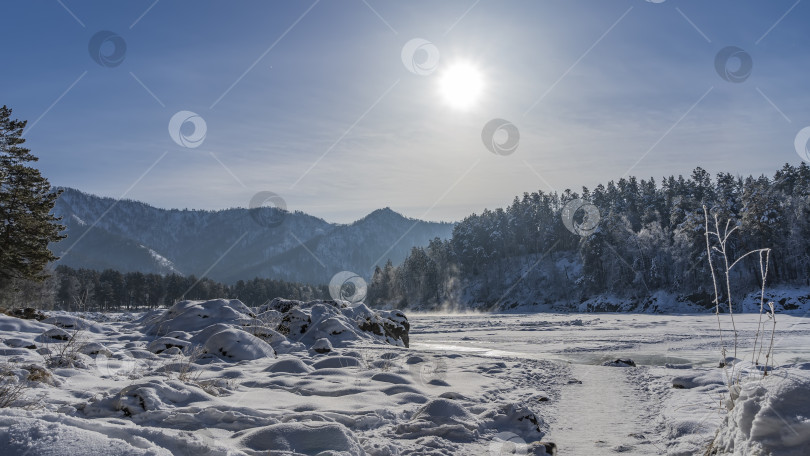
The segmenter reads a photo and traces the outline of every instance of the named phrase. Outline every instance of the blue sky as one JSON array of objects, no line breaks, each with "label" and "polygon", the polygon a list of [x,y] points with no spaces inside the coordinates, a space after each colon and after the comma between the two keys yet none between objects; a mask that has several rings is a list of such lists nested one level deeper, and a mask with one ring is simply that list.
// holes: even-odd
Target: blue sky
[{"label": "blue sky", "polygon": [[[29,120],[28,145],[40,159],[39,166],[52,183],[102,195],[141,200],[160,207],[213,209],[246,206],[255,193],[269,190],[282,196],[289,207],[337,222],[349,222],[385,205],[411,217],[454,221],[486,207],[502,207],[524,192],[592,186],[630,174],[645,178],[688,173],[696,166],[741,174],[770,174],[786,162],[799,163],[793,144],[797,132],[810,124],[810,27],[810,1],[582,1],[442,1],[324,0],[317,2],[110,1],[4,1],[0,18],[0,38],[4,41],[0,102],[12,108],[16,117]],[[446,103],[438,89],[443,73],[460,62],[477,69],[484,88],[468,110],[459,110]],[[494,155],[482,144],[481,129],[492,118],[504,118],[519,128],[520,143],[513,155]],[[197,148],[183,148],[168,134],[169,119],[179,111],[193,111],[206,122],[206,137]],[[728,46],[738,46],[752,59],[753,71],[742,83],[726,82],[714,68],[717,52]],[[440,55],[438,66],[428,75],[415,75],[402,63],[402,47],[415,37],[431,42]],[[87,44],[98,31],[111,31],[127,43],[123,61],[112,68],[92,60]],[[181,131],[187,136],[194,129],[187,123]],[[111,53],[111,42],[100,53]]]}]

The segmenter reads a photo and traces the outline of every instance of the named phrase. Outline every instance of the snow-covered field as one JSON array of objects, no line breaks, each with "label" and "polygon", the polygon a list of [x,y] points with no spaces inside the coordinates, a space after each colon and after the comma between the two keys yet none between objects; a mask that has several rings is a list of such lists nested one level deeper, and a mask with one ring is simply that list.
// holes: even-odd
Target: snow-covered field
[{"label": "snow-covered field", "polygon": [[[404,318],[396,312],[373,312],[364,306],[296,305],[281,301],[251,310],[237,301],[214,301],[206,303],[181,303],[169,311],[146,314],[72,314],[53,312],[43,322],[0,315],[0,363],[6,373],[4,385],[26,384],[23,397],[10,407],[0,409],[0,455],[166,454],[183,455],[269,454],[290,455],[448,455],[549,454],[552,441],[561,455],[640,454],[702,455],[719,430],[718,454],[807,454],[810,436],[810,319],[779,314],[774,348],[776,369],[763,379],[749,362],[758,315],[737,316],[740,345],[736,369],[743,374],[737,405],[729,416],[721,404],[727,392],[715,315],[524,314],[409,315],[410,333],[403,337]],[[731,338],[728,316],[723,316],[725,341]],[[610,361],[632,359],[636,367]]]},{"label": "snow-covered field", "polygon": [[[720,403],[727,392],[725,370],[718,367],[721,360],[718,321],[715,315],[576,314],[411,316],[411,348],[438,353],[463,353],[466,357],[503,360],[509,367],[532,360],[556,360],[559,371],[545,389],[554,391],[539,413],[547,423],[545,439],[556,443],[561,454],[585,455],[614,453],[691,455],[703,453],[726,414]],[[759,318],[756,314],[736,315],[740,346],[738,352],[744,392],[755,391],[761,386],[775,391],[798,382],[810,393],[810,320],[803,317],[778,314],[774,353],[776,369],[764,380],[750,368],[750,354]],[[775,413],[792,413],[797,416],[784,416],[776,435],[784,432],[787,438],[773,443],[773,454],[809,454],[810,432],[807,427],[810,410],[810,395],[806,399]],[[520,386],[522,374],[511,369],[504,377],[503,401],[520,401],[528,392]],[[621,358],[631,358],[638,366],[620,368],[602,365]],[[729,317],[724,314],[721,318],[726,345],[733,339]],[[804,442],[803,446],[790,442],[791,438]],[[763,427],[760,432],[772,431]]]}]

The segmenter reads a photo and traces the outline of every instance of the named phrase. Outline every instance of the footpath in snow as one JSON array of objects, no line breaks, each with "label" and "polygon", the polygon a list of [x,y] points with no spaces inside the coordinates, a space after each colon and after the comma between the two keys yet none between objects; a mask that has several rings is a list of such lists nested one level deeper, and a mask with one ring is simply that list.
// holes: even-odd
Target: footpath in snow
[{"label": "footpath in snow", "polygon": [[586,365],[572,365],[570,382],[562,388],[561,395],[553,409],[557,420],[551,425],[548,438],[560,447],[566,449],[566,454],[587,455],[605,454],[615,452],[635,454],[662,454],[663,448],[657,444],[661,437],[657,433],[655,416],[661,407],[660,399],[641,394],[626,378],[635,374],[629,368]]}]

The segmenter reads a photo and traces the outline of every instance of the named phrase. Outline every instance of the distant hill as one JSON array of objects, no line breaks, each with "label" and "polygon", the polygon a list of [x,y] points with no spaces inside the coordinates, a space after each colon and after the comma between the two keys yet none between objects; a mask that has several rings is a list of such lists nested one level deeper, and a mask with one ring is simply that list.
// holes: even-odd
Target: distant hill
[{"label": "distant hill", "polygon": [[[452,234],[453,224],[421,221],[405,217],[388,208],[378,210],[351,224],[334,224],[300,212],[287,213],[280,226],[268,227],[256,222],[249,210],[240,208],[215,211],[164,209],[156,208],[141,202],[94,196],[72,188],[65,188],[52,211],[62,217],[68,238],[49,247],[61,258],[57,263],[76,268],[104,269],[111,268],[124,272],[137,271],[148,273],[176,273],[208,277],[230,283],[243,279],[263,277],[311,283],[326,283],[336,273],[347,269],[369,279],[376,264],[383,265],[389,258],[395,264],[401,263],[413,246],[423,246],[436,237],[447,240]],[[271,208],[261,208],[259,215],[265,217],[274,215]]]}]

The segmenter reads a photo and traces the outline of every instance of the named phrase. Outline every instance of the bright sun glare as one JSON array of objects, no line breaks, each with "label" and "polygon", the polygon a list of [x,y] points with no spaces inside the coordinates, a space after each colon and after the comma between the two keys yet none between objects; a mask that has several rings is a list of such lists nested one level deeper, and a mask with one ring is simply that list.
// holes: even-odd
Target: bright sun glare
[{"label": "bright sun glare", "polygon": [[483,88],[483,79],[479,70],[469,63],[457,63],[448,67],[440,76],[439,89],[442,97],[446,103],[455,108],[460,109],[466,109],[472,106],[479,98]]}]

